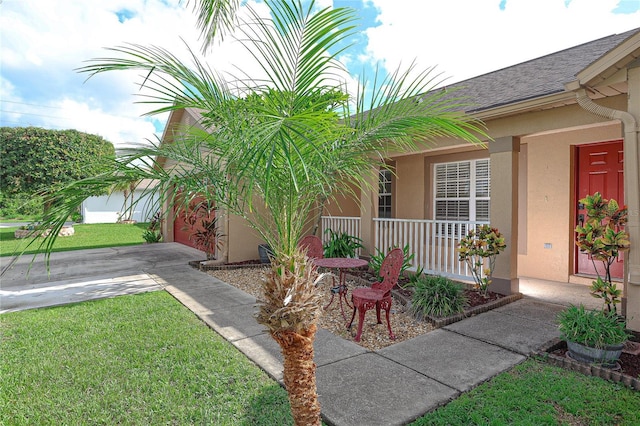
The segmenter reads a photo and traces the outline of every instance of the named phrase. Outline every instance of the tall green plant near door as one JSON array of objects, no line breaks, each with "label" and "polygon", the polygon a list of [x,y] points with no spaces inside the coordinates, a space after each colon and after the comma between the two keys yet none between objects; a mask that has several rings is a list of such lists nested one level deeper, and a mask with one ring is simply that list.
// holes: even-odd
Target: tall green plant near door
[{"label": "tall green plant near door", "polygon": [[[443,91],[428,91],[438,83],[429,70],[400,70],[370,84],[363,80],[354,98],[348,94],[344,83],[350,78],[338,58],[343,55],[355,30],[356,13],[352,8],[320,9],[313,1],[265,0],[271,19],[265,19],[247,3],[248,18],[238,20],[238,44],[250,50],[263,75],[223,79],[191,52],[191,66],[162,48],[131,45],[109,49],[113,57],[93,60],[81,70],[92,75],[115,70],[137,70],[145,75],[144,86],[153,94],[143,100],[157,103],[149,115],[191,107],[202,112],[201,126],[175,130],[173,142],[136,150],[118,160],[119,169],[135,170],[139,178],[155,179],[159,184],[153,189],[164,204],[175,204],[173,188],[183,188],[182,194],[197,194],[246,219],[275,253],[264,282],[264,301],[257,316],[280,346],[284,357],[284,379],[296,425],[320,425],[320,409],[316,392],[313,344],[316,331],[316,320],[321,311],[316,270],[296,245],[310,225],[319,201],[338,194],[351,195],[348,188],[365,187],[372,179],[372,158],[384,159],[390,153],[415,149],[416,141],[429,142],[435,137],[452,137],[476,143],[483,134],[481,126],[462,114],[460,100]],[[116,173],[77,182],[63,190],[57,218],[80,202],[85,191],[122,179]],[[202,11],[200,25],[206,36],[213,27],[209,23],[234,12],[239,2],[201,1],[196,4]],[[156,160],[173,166],[164,170]],[[225,3],[232,8],[215,9]]]},{"label": "tall green plant near door", "polygon": [[[616,200],[612,199],[608,200],[604,199],[600,193],[597,192],[580,200],[587,212],[587,218],[585,224],[576,226],[576,244],[581,251],[588,254],[598,275],[596,280],[592,282],[591,293],[595,298],[601,298],[607,311],[617,313],[616,305],[620,303],[621,292],[612,281],[611,272],[611,265],[618,260],[620,253],[629,249],[630,245],[629,234],[623,229],[627,221],[628,213],[626,206],[620,206]],[[596,266],[597,261],[602,263],[605,271],[603,277]]]},{"label": "tall green plant near door", "polygon": [[464,238],[460,241],[458,249],[459,260],[466,262],[472,273],[476,288],[485,296],[492,281],[492,276],[495,266],[497,255],[501,253],[506,247],[505,239],[497,228],[493,228],[489,225],[482,225],[476,229],[471,229]]}]

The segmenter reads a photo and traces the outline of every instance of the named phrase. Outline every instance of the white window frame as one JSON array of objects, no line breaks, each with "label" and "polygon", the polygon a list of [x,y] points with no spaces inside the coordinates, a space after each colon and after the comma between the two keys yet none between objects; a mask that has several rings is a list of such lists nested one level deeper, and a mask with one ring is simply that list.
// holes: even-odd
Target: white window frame
[{"label": "white window frame", "polygon": [[[383,168],[380,168],[378,176],[379,176],[378,187],[378,217],[383,218],[393,218],[393,174],[391,170]],[[388,206],[381,204],[382,197],[388,197],[390,202]],[[388,210],[388,216],[381,216],[380,213],[382,207],[384,207],[386,212]],[[380,191],[381,189],[386,187],[388,182],[389,192]]]},{"label": "white window frame", "polygon": [[[490,201],[491,181],[490,168],[490,158],[482,158],[482,159],[437,163],[434,164],[433,173],[433,192],[434,196],[433,211],[433,219],[451,221],[455,219],[439,219],[437,213],[437,206],[439,201],[469,201],[469,219],[459,217],[454,220],[463,221],[489,221],[491,204]],[[446,195],[438,197],[438,185],[441,181],[438,180],[438,169],[443,166],[452,165],[455,164],[459,165],[464,164],[469,164],[469,196],[448,196]],[[483,201],[488,201],[488,217],[477,218],[477,203]],[[479,195],[478,192],[482,188],[477,185],[482,182],[486,182],[487,195]],[[486,168],[486,175],[479,179],[477,175],[479,167]]]}]

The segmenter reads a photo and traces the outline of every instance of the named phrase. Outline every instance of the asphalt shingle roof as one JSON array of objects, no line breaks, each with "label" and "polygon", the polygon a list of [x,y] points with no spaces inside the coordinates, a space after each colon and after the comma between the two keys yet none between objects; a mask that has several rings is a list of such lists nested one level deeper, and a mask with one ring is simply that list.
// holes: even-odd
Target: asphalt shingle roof
[{"label": "asphalt shingle roof", "polygon": [[640,28],[622,33],[609,36],[525,62],[447,86],[447,88],[456,88],[455,96],[461,96],[468,100],[471,105],[466,112],[478,112],[484,110],[557,93],[565,91],[564,84],[574,80],[577,74],[625,40],[640,30]]}]

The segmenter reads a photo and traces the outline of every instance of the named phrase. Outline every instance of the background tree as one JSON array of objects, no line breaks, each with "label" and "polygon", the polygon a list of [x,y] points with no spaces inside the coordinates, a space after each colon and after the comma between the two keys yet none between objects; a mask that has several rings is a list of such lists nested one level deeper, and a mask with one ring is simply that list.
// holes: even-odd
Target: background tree
[{"label": "background tree", "polygon": [[115,157],[115,150],[112,144],[99,136],[72,130],[53,130],[34,127],[1,127],[0,132],[0,190],[3,196],[10,199],[26,195],[49,194],[65,184],[108,171],[112,165]]},{"label": "background tree", "polygon": [[[369,84],[363,80],[356,95],[350,97],[344,84],[350,78],[344,66],[337,61],[355,30],[355,12],[352,8],[317,9],[314,2],[275,0],[265,2],[272,18],[264,18],[247,6],[248,18],[238,20],[237,38],[254,56],[265,77],[258,79],[245,75],[223,79],[192,53],[192,66],[161,48],[132,45],[109,49],[115,56],[93,60],[80,70],[92,75],[106,71],[136,69],[145,76],[144,85],[152,92],[143,99],[158,104],[149,115],[185,108],[194,108],[202,112],[201,126],[176,130],[173,142],[139,149],[118,160],[121,171],[79,181],[64,188],[59,195],[64,202],[56,207],[58,219],[49,221],[54,228],[61,226],[62,217],[79,204],[87,192],[95,191],[123,180],[122,171],[160,182],[154,189],[163,203],[187,203],[200,196],[246,219],[271,247],[275,256],[264,280],[264,301],[256,318],[281,346],[284,359],[284,379],[296,425],[320,424],[320,407],[317,399],[313,350],[317,318],[321,312],[320,293],[315,286],[318,274],[314,266],[296,246],[305,229],[311,228],[318,201],[348,192],[351,187],[365,187],[389,153],[410,150],[437,137],[452,137],[478,143],[482,128],[462,114],[460,101],[441,91],[430,91],[437,82],[429,70],[398,72]],[[172,166],[163,170],[156,162],[160,157]],[[180,201],[173,199],[176,187],[182,188]],[[202,8],[225,2],[202,1]]]},{"label": "background tree", "polygon": [[129,182],[123,181],[117,183],[110,188],[110,195],[121,191],[123,194],[123,205],[121,211],[119,213],[118,222],[127,222],[132,221],[133,217],[135,202],[135,192],[139,181],[131,181]]}]

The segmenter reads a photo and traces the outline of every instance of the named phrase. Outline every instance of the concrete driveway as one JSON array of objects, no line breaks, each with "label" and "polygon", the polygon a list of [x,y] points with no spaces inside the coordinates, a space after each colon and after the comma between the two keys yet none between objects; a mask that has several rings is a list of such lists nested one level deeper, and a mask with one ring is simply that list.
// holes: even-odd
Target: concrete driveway
[{"label": "concrete driveway", "polygon": [[48,271],[44,259],[44,255],[25,255],[17,259],[10,257],[0,257],[0,268],[3,273],[0,277],[0,313],[32,308],[57,305],[74,302],[161,289],[166,283],[155,274],[161,271],[185,265],[190,261],[207,258],[201,251],[176,243],[160,243],[133,246],[106,248],[52,253]]}]

